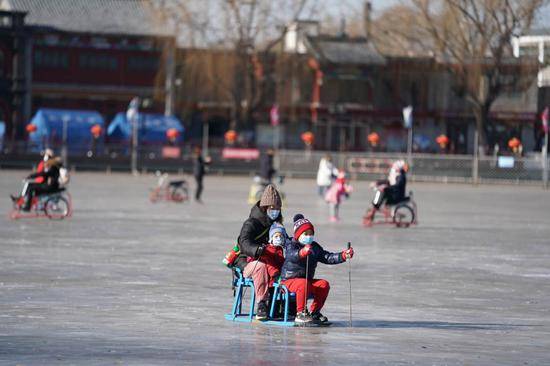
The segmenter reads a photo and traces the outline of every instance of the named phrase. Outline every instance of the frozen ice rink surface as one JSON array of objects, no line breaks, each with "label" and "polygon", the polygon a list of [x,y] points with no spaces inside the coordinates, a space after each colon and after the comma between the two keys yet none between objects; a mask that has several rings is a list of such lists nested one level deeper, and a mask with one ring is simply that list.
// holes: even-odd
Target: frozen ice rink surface
[{"label": "frozen ice rink surface", "polygon": [[223,318],[231,307],[230,271],[220,264],[224,255],[234,243],[249,209],[246,199],[251,179],[244,177],[205,177],[204,204],[148,203],[148,190],[156,181],[151,175],[135,178],[127,174],[75,173],[70,188],[74,201],[74,216],[60,223],[42,219],[12,221],[6,217],[11,205],[7,194],[17,192],[24,171],[0,171],[0,364],[13,365],[203,364],[294,365],[306,364],[439,365],[550,365],[550,194],[537,187],[410,184],[420,208],[420,226],[407,229],[388,227],[363,228],[360,221],[371,195],[366,182],[354,182],[355,192],[341,207],[342,223],[328,223],[328,207],[316,196],[314,180],[288,180],[283,187],[288,199],[283,212],[287,229],[291,231],[291,217],[299,211],[314,222],[317,240],[328,250],[342,250],[349,240],[357,251],[352,263],[353,328],[348,328],[348,265],[319,266],[317,275],[331,282],[331,291],[323,312],[335,323],[332,328],[314,329],[282,328],[230,322]]}]

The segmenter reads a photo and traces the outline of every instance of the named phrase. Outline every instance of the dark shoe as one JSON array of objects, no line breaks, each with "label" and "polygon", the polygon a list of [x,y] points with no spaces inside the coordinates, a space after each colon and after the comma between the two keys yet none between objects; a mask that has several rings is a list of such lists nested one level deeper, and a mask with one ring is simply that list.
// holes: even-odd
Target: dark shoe
[{"label": "dark shoe", "polygon": [[321,323],[328,323],[328,318],[319,312],[315,312],[311,314],[311,318],[312,317],[314,322]]},{"label": "dark shoe", "polygon": [[266,302],[264,301],[260,301],[257,305],[257,309],[255,318],[258,320],[267,320],[268,316],[268,307]]},{"label": "dark shoe", "polygon": [[306,311],[301,311],[303,312],[298,313],[295,318],[295,323],[302,325],[305,324],[312,323],[313,321],[313,319],[311,315]]},{"label": "dark shoe", "polygon": [[22,210],[26,212],[30,211],[31,207],[31,203],[32,203],[31,199],[27,197],[26,196],[24,202],[22,206]]}]

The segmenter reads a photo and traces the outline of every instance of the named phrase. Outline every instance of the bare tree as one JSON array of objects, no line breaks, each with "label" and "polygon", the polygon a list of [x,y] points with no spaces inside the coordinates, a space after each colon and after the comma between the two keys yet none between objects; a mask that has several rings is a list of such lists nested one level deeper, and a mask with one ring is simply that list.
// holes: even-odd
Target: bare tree
[{"label": "bare tree", "polygon": [[546,2],[545,0],[411,0],[414,12],[418,15],[416,26],[419,30],[409,33],[417,37],[415,41],[424,41],[426,49],[432,50],[437,58],[455,77],[458,89],[464,94],[471,106],[475,117],[477,130],[482,144],[487,143],[486,132],[490,110],[493,103],[501,94],[511,89],[519,90],[528,86],[532,81],[536,72],[536,64],[531,60],[517,60],[512,57],[511,37],[523,33],[530,28],[537,12]]},{"label": "bare tree", "polygon": [[184,69],[192,73],[205,73],[199,79],[207,78],[210,83],[223,90],[224,95],[230,100],[232,125],[235,128],[251,121],[255,112],[263,105],[266,95],[266,88],[270,77],[269,72],[274,64],[272,50],[281,41],[284,34],[284,27],[303,14],[311,0],[162,0],[154,3],[151,10],[158,21],[172,27],[180,42],[192,49],[206,48],[216,52],[216,58],[187,58],[192,53],[187,53],[185,60],[179,60]]}]

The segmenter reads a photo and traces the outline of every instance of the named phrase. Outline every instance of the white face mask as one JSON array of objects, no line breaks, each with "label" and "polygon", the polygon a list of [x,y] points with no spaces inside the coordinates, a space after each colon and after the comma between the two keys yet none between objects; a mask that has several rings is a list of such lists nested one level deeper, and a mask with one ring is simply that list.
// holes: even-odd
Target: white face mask
[{"label": "white face mask", "polygon": [[301,244],[307,245],[312,243],[313,241],[313,235],[309,235],[301,234],[298,240]]},{"label": "white face mask", "polygon": [[284,238],[281,236],[274,236],[272,240],[272,244],[276,246],[282,246],[284,243]]}]

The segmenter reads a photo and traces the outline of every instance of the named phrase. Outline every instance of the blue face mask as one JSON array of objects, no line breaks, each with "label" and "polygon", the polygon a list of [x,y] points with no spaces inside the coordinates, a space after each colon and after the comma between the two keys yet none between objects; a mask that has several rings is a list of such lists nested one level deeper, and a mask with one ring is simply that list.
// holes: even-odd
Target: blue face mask
[{"label": "blue face mask", "polygon": [[274,209],[268,209],[267,212],[267,216],[272,220],[273,220],[277,219],[280,213],[280,210]]},{"label": "blue face mask", "polygon": [[281,236],[276,236],[278,237],[274,237],[272,241],[272,244],[276,246],[282,246],[284,243],[284,238]]},{"label": "blue face mask", "polygon": [[312,243],[313,241],[313,235],[309,235],[301,234],[298,240],[301,244],[306,245],[308,245]]}]

